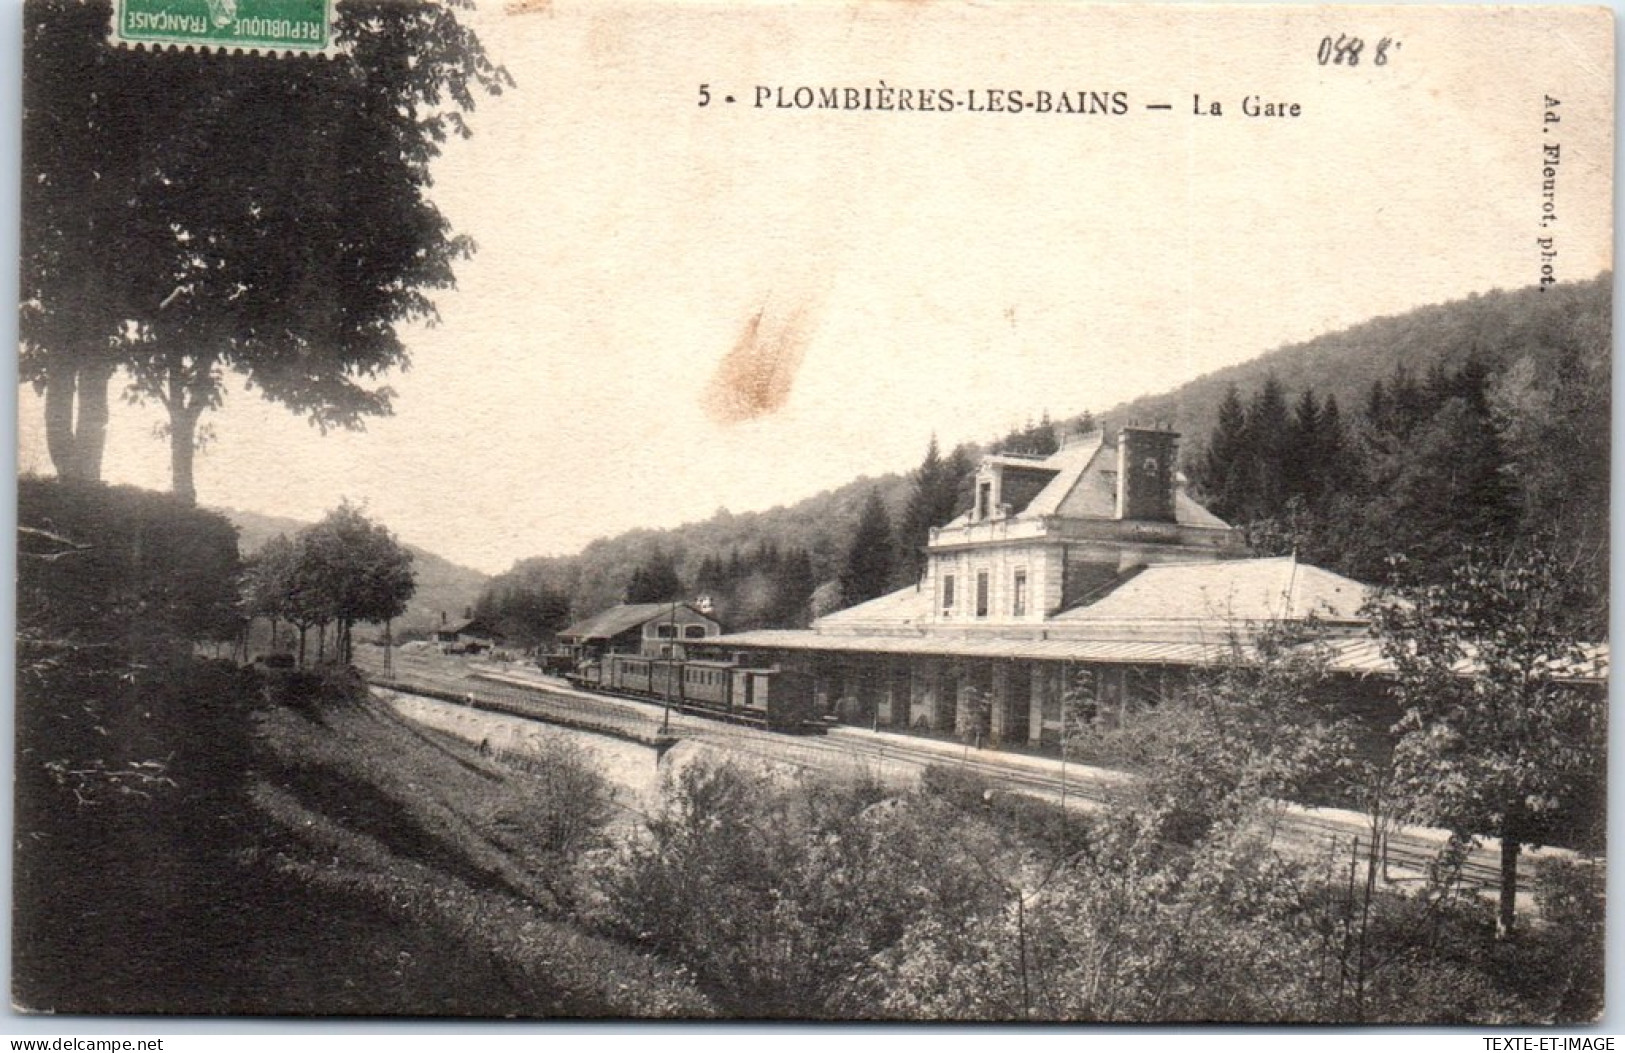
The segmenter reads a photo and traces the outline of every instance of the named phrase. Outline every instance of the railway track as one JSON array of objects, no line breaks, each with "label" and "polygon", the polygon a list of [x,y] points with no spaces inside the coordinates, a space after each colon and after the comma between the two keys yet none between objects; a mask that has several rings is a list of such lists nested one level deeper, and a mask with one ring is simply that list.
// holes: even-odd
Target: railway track
[{"label": "railway track", "polygon": [[[361,663],[370,681],[383,686],[520,717],[633,740],[663,751],[678,740],[703,742],[769,763],[842,774],[866,770],[879,778],[898,781],[914,777],[928,765],[950,766],[981,776],[1002,789],[1029,794],[1080,808],[1098,808],[1111,804],[1130,776],[1081,765],[1068,765],[1064,777],[1058,764],[964,748],[936,740],[909,740],[906,736],[840,728],[823,737],[793,736],[680,712],[653,700],[607,696],[443,660],[402,655],[388,678],[376,664]],[[1277,830],[1300,857],[1322,856],[1347,861],[1353,854],[1362,868],[1373,837],[1365,818],[1349,812],[1288,806]],[[1421,880],[1437,862],[1446,839],[1443,832],[1405,829],[1378,837],[1378,853],[1384,876],[1391,880]],[[1471,852],[1460,871],[1463,885],[1481,890],[1496,887],[1500,879],[1494,845]]]}]

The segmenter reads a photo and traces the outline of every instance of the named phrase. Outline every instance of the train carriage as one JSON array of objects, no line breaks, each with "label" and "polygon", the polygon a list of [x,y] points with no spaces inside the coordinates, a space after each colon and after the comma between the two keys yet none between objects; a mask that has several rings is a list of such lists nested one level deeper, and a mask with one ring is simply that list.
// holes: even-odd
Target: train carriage
[{"label": "train carriage", "polygon": [[635,694],[648,695],[653,693],[652,678],[652,667],[654,663],[647,659],[612,654],[604,659],[608,672],[604,683],[612,690]]},{"label": "train carriage", "polygon": [[633,655],[608,654],[595,661],[581,663],[567,679],[579,687],[669,703],[681,709],[784,731],[799,731],[815,725],[811,679],[802,673],[777,667],[749,667],[739,660],[649,658]]},{"label": "train carriage", "polygon": [[668,659],[653,659],[644,661],[649,667],[649,679],[647,692],[654,697],[677,702],[681,702],[681,674],[684,663],[678,660]]},{"label": "train carriage", "polygon": [[727,662],[694,660],[683,663],[682,684],[682,698],[685,703],[731,715],[736,709],[732,687],[732,678],[734,663]]}]

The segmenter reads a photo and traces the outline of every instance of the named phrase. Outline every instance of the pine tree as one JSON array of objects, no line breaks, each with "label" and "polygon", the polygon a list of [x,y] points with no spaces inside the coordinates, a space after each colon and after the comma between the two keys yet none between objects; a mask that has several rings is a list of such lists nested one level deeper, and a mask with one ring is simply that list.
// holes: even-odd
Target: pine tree
[{"label": "pine tree", "polygon": [[1248,406],[1246,416],[1246,432],[1249,442],[1250,477],[1242,510],[1243,521],[1253,521],[1276,517],[1284,510],[1288,494],[1285,484],[1285,467],[1290,440],[1289,428],[1290,422],[1284,391],[1278,379],[1272,374],[1267,378]]},{"label": "pine tree", "polygon": [[1220,406],[1217,425],[1208,443],[1206,454],[1197,471],[1197,481],[1210,509],[1224,520],[1237,521],[1244,512],[1249,492],[1252,460],[1250,455],[1246,412],[1237,386],[1231,383]]},{"label": "pine tree", "polygon": [[968,448],[962,444],[954,449],[944,463],[940,490],[938,496],[940,502],[934,509],[936,525],[944,525],[973,506],[973,495],[975,466]]},{"label": "pine tree", "polygon": [[1288,440],[1283,447],[1282,482],[1286,499],[1299,497],[1310,507],[1317,505],[1323,491],[1321,465],[1324,449],[1324,421],[1322,407],[1312,388],[1306,388],[1296,403],[1287,430]]},{"label": "pine tree", "polygon": [[683,598],[684,589],[674,557],[657,548],[632,573],[626,592],[626,602],[631,604],[674,601]]},{"label": "pine tree", "polygon": [[899,586],[918,581],[925,565],[925,548],[928,543],[930,528],[942,525],[938,519],[944,486],[945,465],[940,456],[937,440],[933,433],[921,464],[914,474],[913,484],[899,529],[898,544],[900,556],[898,570]]},{"label": "pine tree", "polygon": [[810,620],[810,602],[816,582],[810,558],[806,550],[796,549],[784,556],[778,567],[775,583],[775,599],[770,612],[769,626],[779,628],[804,628]]},{"label": "pine tree", "polygon": [[893,536],[889,520],[878,489],[872,489],[865,503],[840,576],[843,606],[851,606],[882,594],[888,587],[894,563]]}]

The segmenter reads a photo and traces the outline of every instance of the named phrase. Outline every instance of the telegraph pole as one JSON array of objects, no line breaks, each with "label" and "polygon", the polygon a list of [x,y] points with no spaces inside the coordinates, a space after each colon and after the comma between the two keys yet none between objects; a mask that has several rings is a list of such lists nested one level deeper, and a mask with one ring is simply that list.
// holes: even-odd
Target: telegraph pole
[{"label": "telegraph pole", "polygon": [[661,728],[661,735],[668,734],[673,690],[673,680],[678,673],[675,614],[679,601],[672,600],[668,614],[667,675],[667,679]]}]

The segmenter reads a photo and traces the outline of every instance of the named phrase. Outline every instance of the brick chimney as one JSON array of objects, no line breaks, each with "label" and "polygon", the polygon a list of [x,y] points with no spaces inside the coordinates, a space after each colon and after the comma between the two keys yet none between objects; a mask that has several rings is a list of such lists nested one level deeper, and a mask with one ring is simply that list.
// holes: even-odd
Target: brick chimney
[{"label": "brick chimney", "polygon": [[1170,430],[1130,425],[1121,429],[1118,434],[1117,519],[1175,522],[1175,496],[1176,466],[1179,434]]}]

